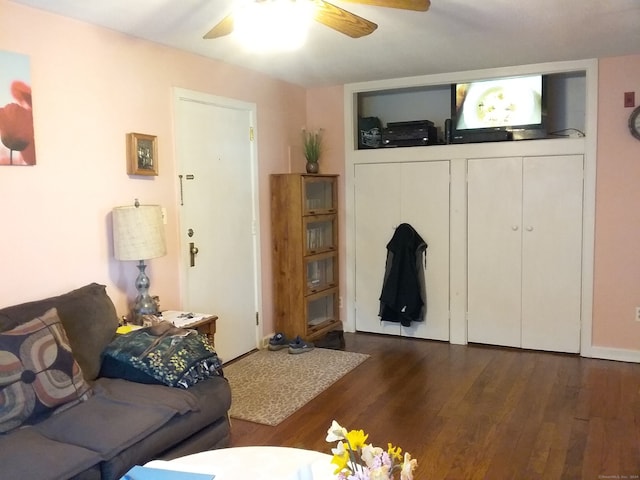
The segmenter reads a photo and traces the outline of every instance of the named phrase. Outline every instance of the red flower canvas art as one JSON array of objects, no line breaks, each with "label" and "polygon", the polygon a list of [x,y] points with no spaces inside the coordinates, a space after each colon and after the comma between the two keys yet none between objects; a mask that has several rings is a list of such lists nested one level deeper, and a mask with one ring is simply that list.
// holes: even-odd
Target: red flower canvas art
[{"label": "red flower canvas art", "polygon": [[30,83],[30,77],[29,58],[24,55],[0,51],[0,165],[36,165],[32,102],[32,93]]}]

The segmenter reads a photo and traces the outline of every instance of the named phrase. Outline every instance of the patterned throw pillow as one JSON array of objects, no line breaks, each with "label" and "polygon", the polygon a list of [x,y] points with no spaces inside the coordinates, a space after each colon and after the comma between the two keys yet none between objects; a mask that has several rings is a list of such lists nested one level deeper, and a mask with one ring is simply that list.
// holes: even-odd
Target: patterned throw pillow
[{"label": "patterned throw pillow", "polygon": [[43,315],[0,334],[0,432],[6,432],[24,424],[35,424],[61,408],[67,408],[91,396],[91,389],[84,379],[80,367],[74,359],[65,331],[58,317],[57,311],[54,307]]}]

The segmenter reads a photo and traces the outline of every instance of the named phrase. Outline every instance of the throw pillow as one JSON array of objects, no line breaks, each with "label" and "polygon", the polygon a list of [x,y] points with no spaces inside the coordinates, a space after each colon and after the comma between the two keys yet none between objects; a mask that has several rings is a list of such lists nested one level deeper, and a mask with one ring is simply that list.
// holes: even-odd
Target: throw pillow
[{"label": "throw pillow", "polygon": [[93,283],[64,294],[57,296],[0,309],[0,331],[9,330],[38,316],[52,308],[56,308],[63,325],[77,361],[83,372],[85,379],[91,381],[97,378],[100,368],[100,354],[113,338],[118,325],[118,319],[115,306],[107,294],[105,286]]},{"label": "throw pillow", "polygon": [[67,408],[80,401],[87,399],[91,394],[91,388],[84,380],[81,369],[75,360],[65,331],[55,308],[49,310],[43,315],[16,327],[12,330],[0,333],[0,432],[6,432],[22,425],[37,423],[61,408]]}]

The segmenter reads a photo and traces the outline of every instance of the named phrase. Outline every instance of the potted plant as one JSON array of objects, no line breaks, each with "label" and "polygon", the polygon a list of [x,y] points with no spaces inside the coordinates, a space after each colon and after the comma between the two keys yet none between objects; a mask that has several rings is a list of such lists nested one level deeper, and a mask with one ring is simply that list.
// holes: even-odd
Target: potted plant
[{"label": "potted plant", "polygon": [[302,132],[303,138],[303,150],[306,161],[306,169],[307,173],[318,173],[319,169],[318,163],[322,150],[322,141],[323,129],[320,129],[314,132],[313,131],[309,131],[303,128]]}]

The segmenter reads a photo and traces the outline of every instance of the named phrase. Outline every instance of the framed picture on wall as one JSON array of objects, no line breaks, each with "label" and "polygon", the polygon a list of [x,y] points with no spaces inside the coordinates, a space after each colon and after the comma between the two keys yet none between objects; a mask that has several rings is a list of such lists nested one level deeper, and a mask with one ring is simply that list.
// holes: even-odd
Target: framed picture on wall
[{"label": "framed picture on wall", "polygon": [[27,55],[0,50],[0,133],[0,165],[23,165],[32,166],[36,164],[36,152],[35,148],[30,65],[30,59]]},{"label": "framed picture on wall", "polygon": [[127,173],[130,175],[137,175],[158,176],[158,170],[157,136],[137,133],[129,133],[127,136]]}]

